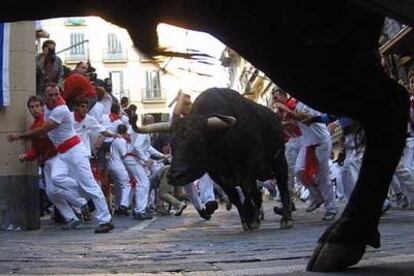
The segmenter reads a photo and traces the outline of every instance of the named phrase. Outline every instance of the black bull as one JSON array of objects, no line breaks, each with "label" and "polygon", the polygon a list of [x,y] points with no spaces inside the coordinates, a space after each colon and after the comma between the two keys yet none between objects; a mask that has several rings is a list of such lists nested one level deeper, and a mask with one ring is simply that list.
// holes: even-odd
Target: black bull
[{"label": "black bull", "polygon": [[[134,43],[140,50],[150,55],[162,52],[157,46],[156,26],[159,21],[210,33],[235,50],[264,72],[280,86],[306,103],[321,111],[351,117],[360,121],[366,132],[366,150],[357,183],[347,206],[340,219],[325,231],[308,265],[309,270],[318,271],[339,270],[357,263],[365,252],[366,245],[380,247],[380,236],[378,227],[382,204],[386,196],[391,178],[403,150],[406,130],[406,121],[409,105],[406,91],[386,76],[381,68],[377,52],[378,40],[383,22],[383,16],[355,4],[360,2],[376,11],[398,17],[409,24],[414,24],[413,10],[413,5],[408,1],[369,0],[353,1],[340,0],[334,1],[316,1],[300,0],[278,1],[136,1],[51,1],[33,1],[15,0],[2,3],[0,20],[9,21],[65,16],[97,15],[128,29]],[[397,7],[400,12],[390,11],[386,5]]]},{"label": "black bull", "polygon": [[[202,93],[195,101],[188,116],[178,120],[172,124],[171,131],[172,135],[171,144],[173,158],[169,174],[169,182],[174,185],[184,185],[196,180],[207,172],[214,181],[222,187],[238,210],[240,215],[242,225],[245,230],[254,229],[259,226],[259,215],[262,203],[262,197],[256,183],[256,179],[265,180],[275,177],[281,194],[282,203],[284,207],[281,222],[281,228],[290,228],[292,225],[290,207],[290,198],[287,183],[287,165],[284,153],[284,142],[282,132],[282,127],[276,115],[267,108],[246,99],[233,90],[222,88],[211,88]],[[208,123],[208,118],[212,118],[216,115],[223,120],[219,126]],[[244,196],[240,197],[237,189],[241,189]]]}]

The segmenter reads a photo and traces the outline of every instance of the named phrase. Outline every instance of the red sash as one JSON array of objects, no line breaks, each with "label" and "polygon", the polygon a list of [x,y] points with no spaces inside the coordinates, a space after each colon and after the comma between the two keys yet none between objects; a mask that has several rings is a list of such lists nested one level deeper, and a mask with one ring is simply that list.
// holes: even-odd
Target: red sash
[{"label": "red sash", "polygon": [[315,184],[315,179],[316,175],[319,171],[319,166],[318,161],[316,157],[315,150],[317,146],[319,146],[319,144],[317,145],[313,145],[309,146],[306,149],[305,162],[305,169],[302,174],[302,178],[304,186],[309,186],[313,184]]},{"label": "red sash", "polygon": [[139,156],[134,153],[127,153],[126,156],[131,156],[137,158],[139,158],[137,157]]},{"label": "red sash", "polygon": [[60,153],[64,153],[81,142],[81,140],[79,136],[77,135],[74,136],[66,140],[61,144],[56,147],[57,151]]},{"label": "red sash", "polygon": [[110,112],[112,113],[109,113],[109,117],[111,122],[113,122],[120,119],[120,118],[119,114],[114,113]]}]

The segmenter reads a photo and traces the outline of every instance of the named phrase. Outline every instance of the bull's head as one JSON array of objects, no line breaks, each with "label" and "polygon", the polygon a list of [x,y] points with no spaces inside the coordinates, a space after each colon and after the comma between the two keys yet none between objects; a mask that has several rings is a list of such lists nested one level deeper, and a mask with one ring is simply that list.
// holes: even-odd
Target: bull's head
[{"label": "bull's head", "polygon": [[218,115],[209,118],[199,115],[191,115],[177,120],[170,126],[166,123],[159,123],[145,126],[138,129],[138,132],[154,132],[167,131],[171,132],[171,148],[173,157],[171,166],[168,177],[171,184],[177,186],[185,185],[194,181],[201,177],[206,172],[207,166],[207,153],[208,147],[206,138],[207,131],[211,129],[228,128],[235,124],[236,119],[233,117]]}]

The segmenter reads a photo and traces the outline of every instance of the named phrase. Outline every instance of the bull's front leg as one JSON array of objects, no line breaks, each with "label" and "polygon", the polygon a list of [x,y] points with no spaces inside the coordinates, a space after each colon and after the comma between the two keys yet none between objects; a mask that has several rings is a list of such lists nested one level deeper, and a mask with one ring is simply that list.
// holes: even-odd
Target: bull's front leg
[{"label": "bull's front leg", "polygon": [[260,226],[259,212],[261,205],[262,200],[260,192],[256,185],[256,181],[252,179],[250,182],[251,186],[247,185],[246,178],[240,176],[236,176],[233,180],[225,179],[221,177],[219,182],[217,182],[223,189],[225,191],[233,205],[235,205],[239,213],[240,218],[242,227],[244,231],[248,231],[256,229]]},{"label": "bull's front leg", "polygon": [[382,205],[387,195],[390,182],[403,150],[405,141],[408,110],[409,105],[407,92],[403,89],[384,77],[376,82],[375,96],[369,97],[371,108],[364,110],[366,116],[361,116],[360,120],[366,132],[366,149],[358,180],[347,206],[339,220],[327,229],[320,239],[319,244],[308,263],[307,270],[314,271],[334,271],[346,268],[359,262],[365,251],[366,245],[378,248],[380,244],[380,234],[378,230],[379,219],[382,213]]},{"label": "bull's front leg", "polygon": [[284,151],[281,151],[275,158],[273,166],[274,171],[277,184],[281,197],[282,204],[282,208],[277,206],[274,207],[274,212],[282,217],[280,221],[280,227],[283,229],[289,229],[293,227],[292,213],[292,209],[293,203],[291,200],[290,192],[288,186],[288,167]]}]

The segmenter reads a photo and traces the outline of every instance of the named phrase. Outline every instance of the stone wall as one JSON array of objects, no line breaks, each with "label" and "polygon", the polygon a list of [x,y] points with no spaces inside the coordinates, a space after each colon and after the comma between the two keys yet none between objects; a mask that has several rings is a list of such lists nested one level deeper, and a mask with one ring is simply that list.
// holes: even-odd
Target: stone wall
[{"label": "stone wall", "polygon": [[10,106],[0,109],[0,225],[0,229],[21,227],[19,228],[28,230],[40,228],[39,211],[39,197],[36,162],[28,163],[23,163],[18,160],[17,155],[27,150],[30,145],[29,143],[17,142],[11,144],[7,142],[6,138],[9,133],[24,131],[30,124],[32,120],[26,108],[26,102],[29,96],[35,94],[35,31],[34,22],[30,21],[11,23],[10,31]]}]

